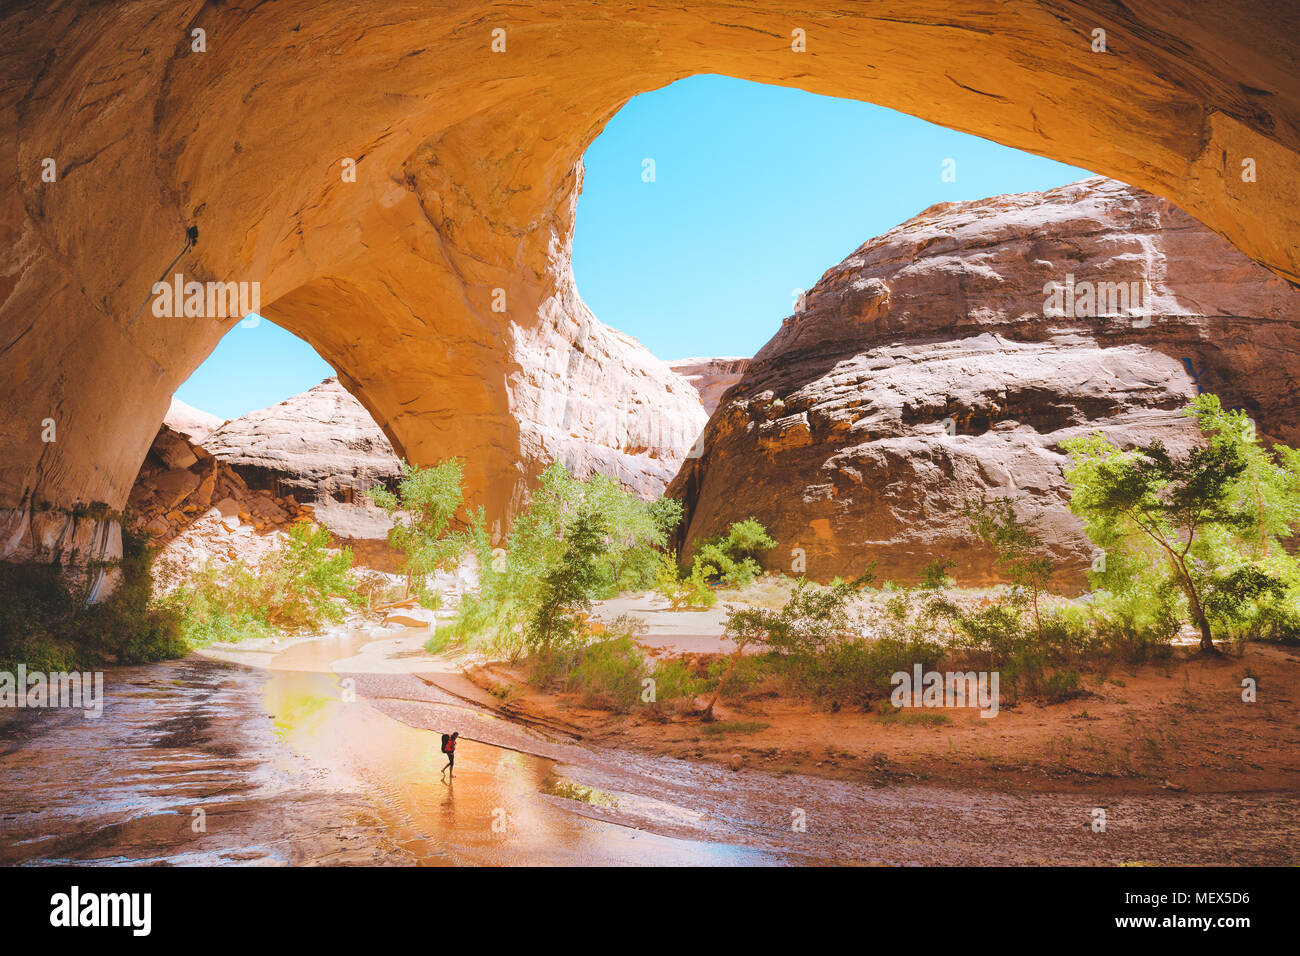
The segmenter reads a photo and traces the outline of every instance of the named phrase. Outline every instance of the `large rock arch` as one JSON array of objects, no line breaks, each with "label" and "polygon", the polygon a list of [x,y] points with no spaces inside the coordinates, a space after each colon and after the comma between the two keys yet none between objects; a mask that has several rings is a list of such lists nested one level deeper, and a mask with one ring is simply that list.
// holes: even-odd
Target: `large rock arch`
[{"label": "large rock arch", "polygon": [[[1283,277],[1300,281],[1300,70],[1296,70],[1300,14],[1289,3],[1153,0],[1136,11],[1118,3],[919,0],[831,4],[815,0],[655,4],[532,3],[223,4],[150,0],[116,4],[71,0],[14,7],[0,17],[0,120],[4,208],[0,248],[0,509],[0,552],[39,555],[103,535],[99,517],[77,526],[87,504],[118,508],[174,391],[233,322],[157,318],[139,306],[193,224],[201,238],[179,267],[192,279],[260,281],[265,312],[314,345],[412,458],[462,454],[472,461],[473,498],[502,519],[521,495],[532,460],[564,452],[563,444],[618,433],[632,445],[676,442],[635,387],[611,408],[575,401],[570,378],[586,363],[601,364],[583,345],[588,316],[573,285],[569,257],[582,151],[627,98],[694,73],[713,72],[874,102],[1116,177],[1169,198]],[[558,430],[531,427],[529,412],[558,407]],[[341,159],[357,159],[357,182],[341,180]],[[1107,53],[1091,51],[1093,29],[1106,30]],[[41,181],[43,159],[56,161],[57,182]],[[508,312],[491,311],[495,289],[505,289]],[[807,52],[792,51],[792,31],[805,31]],[[505,30],[505,52],[492,52],[492,30]],[[55,421],[58,441],[41,440],[45,420]],[[1244,160],[1253,160],[1258,181],[1241,180]],[[205,52],[192,50],[192,31],[204,30]]]}]

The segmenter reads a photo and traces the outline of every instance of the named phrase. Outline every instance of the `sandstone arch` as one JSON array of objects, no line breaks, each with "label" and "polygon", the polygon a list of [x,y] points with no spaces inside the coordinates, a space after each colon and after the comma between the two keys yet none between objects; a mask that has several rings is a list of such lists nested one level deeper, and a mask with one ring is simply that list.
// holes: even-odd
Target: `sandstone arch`
[{"label": "sandstone arch", "polygon": [[[612,410],[576,400],[565,374],[601,360],[578,346],[587,316],[573,284],[568,257],[584,148],[629,97],[694,73],[713,72],[874,102],[1119,178],[1171,199],[1281,276],[1300,282],[1300,70],[1296,70],[1300,12],[1284,2],[1153,0],[1135,11],[1119,3],[919,0],[830,4],[815,0],[626,5],[575,1],[529,5],[481,3],[235,4],[72,1],[15,6],[0,16],[0,119],[4,208],[0,239],[0,509],[0,553],[46,554],[48,540],[100,534],[71,520],[75,504],[120,506],[172,393],[232,323],[130,317],[194,223],[200,243],[181,265],[192,278],[261,281],[264,311],[315,346],[412,457],[462,453],[480,462],[473,496],[500,519],[520,496],[529,462],[579,442],[623,434],[631,447],[665,447],[693,437],[673,435],[634,388]],[[555,410],[561,429],[531,427],[530,411]],[[1091,30],[1106,29],[1109,53],[1090,52]],[[340,180],[342,158],[357,159],[357,183]],[[506,290],[508,314],[489,310],[493,289]],[[807,53],[791,52],[792,29],[807,31]],[[58,182],[41,182],[42,159],[56,160]],[[1241,182],[1241,159],[1255,160],[1258,182]],[[506,52],[491,52],[491,29],[506,29]],[[57,421],[58,441],[41,442],[43,419]],[[205,30],[206,51],[191,50],[192,30]]]}]

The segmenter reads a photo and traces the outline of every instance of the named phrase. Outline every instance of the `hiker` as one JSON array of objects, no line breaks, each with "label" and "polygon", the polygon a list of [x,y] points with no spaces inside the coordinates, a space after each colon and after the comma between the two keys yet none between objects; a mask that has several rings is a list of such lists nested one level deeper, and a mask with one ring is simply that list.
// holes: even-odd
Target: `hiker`
[{"label": "hiker", "polygon": [[454,776],[454,762],[456,741],[459,735],[457,731],[450,734],[442,733],[442,753],[447,756],[447,763],[441,772],[446,775],[450,769]]}]

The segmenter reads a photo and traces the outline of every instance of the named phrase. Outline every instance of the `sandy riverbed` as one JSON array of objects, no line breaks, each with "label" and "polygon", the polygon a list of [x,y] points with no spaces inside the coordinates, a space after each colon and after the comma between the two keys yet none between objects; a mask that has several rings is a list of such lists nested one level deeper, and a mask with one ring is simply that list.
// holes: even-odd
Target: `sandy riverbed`
[{"label": "sandy riverbed", "polygon": [[[1294,792],[1111,794],[1104,800],[1109,822],[1105,834],[1089,829],[1095,797],[1069,792],[1012,793],[749,768],[737,773],[709,760],[685,759],[577,736],[501,713],[448,662],[421,650],[428,632],[353,633],[286,646],[215,648],[187,660],[109,672],[105,715],[99,722],[57,713],[9,714],[0,721],[0,863],[60,862],[490,864],[568,863],[617,865],[835,863],[1296,863],[1300,810]],[[438,732],[455,727],[463,734],[454,781],[439,777]],[[194,832],[195,810],[204,810],[205,831]]]}]

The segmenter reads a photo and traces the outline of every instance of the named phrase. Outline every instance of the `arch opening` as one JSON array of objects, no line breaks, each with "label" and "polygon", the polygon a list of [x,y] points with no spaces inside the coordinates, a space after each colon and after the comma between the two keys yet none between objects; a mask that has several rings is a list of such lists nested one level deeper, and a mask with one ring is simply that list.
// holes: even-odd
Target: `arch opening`
[{"label": "arch opening", "polygon": [[[22,109],[6,112],[6,140],[15,144],[2,316],[11,342],[0,358],[12,424],[0,438],[0,491],[7,555],[39,553],[31,517],[91,503],[119,508],[170,394],[215,342],[222,328],[131,315],[186,228],[198,227],[201,239],[187,266],[200,279],[261,281],[269,317],[315,342],[350,346],[355,369],[387,369],[398,356],[402,374],[356,381],[356,390],[408,450],[451,445],[419,411],[447,403],[417,370],[452,346],[461,367],[475,369],[461,403],[502,423],[461,437],[465,448],[499,456],[478,500],[503,517],[526,487],[527,474],[505,463],[551,456],[609,426],[580,407],[561,411],[569,430],[514,428],[532,408],[569,402],[564,372],[529,356],[578,337],[585,315],[569,271],[578,159],[608,119],[634,95],[698,73],[720,74],[879,104],[1114,176],[1171,199],[1256,260],[1295,282],[1300,97],[1286,25],[1243,2],[1217,10],[1211,56],[1195,6],[1106,12],[1110,46],[1103,56],[1089,48],[1098,15],[1085,4],[990,3],[894,17],[764,2],[742,10],[700,7],[675,26],[651,10],[619,19],[542,12],[506,19],[510,46],[499,54],[465,12],[374,9],[350,19],[304,14],[305,4],[203,10],[204,29],[223,40],[191,56],[178,26],[161,18],[142,29],[88,3],[72,25],[44,21],[29,8],[5,14],[5,35],[24,42],[8,62],[28,88]],[[111,116],[86,96],[88,63],[118,77]],[[302,68],[356,35],[361,20],[364,46],[322,71]],[[383,326],[392,332],[372,345],[346,340],[346,325]],[[37,441],[46,418],[55,418],[65,441]],[[48,156],[63,172],[54,184],[35,176]],[[1260,171],[1254,182],[1240,176],[1246,158]],[[348,158],[359,174],[352,183],[339,174]],[[393,304],[437,302],[423,314]],[[808,41],[801,51],[790,44],[796,28]],[[353,309],[308,309],[328,301]],[[438,38],[414,49],[410,36]]]}]

